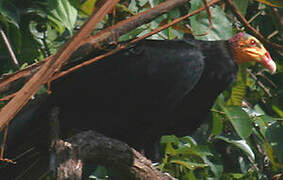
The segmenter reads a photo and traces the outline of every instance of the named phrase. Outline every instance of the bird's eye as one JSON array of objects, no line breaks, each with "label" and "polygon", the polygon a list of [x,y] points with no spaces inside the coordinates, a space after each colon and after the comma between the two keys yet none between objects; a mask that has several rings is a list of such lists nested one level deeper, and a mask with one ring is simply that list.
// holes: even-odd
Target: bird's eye
[{"label": "bird's eye", "polygon": [[250,40],[250,45],[252,45],[256,44],[256,41],[253,39]]}]

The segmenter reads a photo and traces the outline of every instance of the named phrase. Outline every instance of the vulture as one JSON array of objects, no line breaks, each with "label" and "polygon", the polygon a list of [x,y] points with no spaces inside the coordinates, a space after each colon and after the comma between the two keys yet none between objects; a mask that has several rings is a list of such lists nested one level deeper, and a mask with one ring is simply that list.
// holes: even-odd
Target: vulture
[{"label": "vulture", "polygon": [[196,129],[207,116],[215,100],[220,93],[231,86],[236,79],[239,64],[250,62],[258,62],[272,73],[276,72],[276,66],[269,53],[256,38],[244,32],[233,35],[229,40],[205,41],[191,39],[173,40],[142,40],[119,52],[78,70],[52,82],[51,87],[51,93],[39,108],[33,108],[33,112],[28,115],[37,113],[35,122],[43,124],[44,118],[53,107],[59,107],[60,132],[67,135],[70,130],[85,130],[92,129],[105,135],[122,141],[139,150],[144,150],[146,155],[151,156],[150,150],[162,135],[173,134],[179,136],[189,135]]},{"label": "vulture", "polygon": [[272,72],[276,72],[276,66],[269,53],[256,38],[248,34],[242,32],[235,35],[228,40],[210,41],[204,41],[188,39],[180,40],[143,40],[124,50],[84,68],[65,76],[51,84],[52,93],[46,102],[47,106],[43,106],[45,110],[55,106],[59,108],[60,127],[62,132],[77,129],[82,130],[93,129],[109,137],[121,140],[135,148],[147,152],[162,135],[171,134],[179,136],[188,135],[198,127],[208,114],[212,105],[219,94],[233,83],[237,77],[238,65],[247,62],[257,62]]}]

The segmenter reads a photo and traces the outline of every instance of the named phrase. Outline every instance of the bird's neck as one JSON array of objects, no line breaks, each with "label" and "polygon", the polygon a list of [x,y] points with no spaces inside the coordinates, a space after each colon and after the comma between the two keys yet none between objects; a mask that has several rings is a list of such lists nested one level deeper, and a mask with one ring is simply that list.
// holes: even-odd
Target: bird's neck
[{"label": "bird's neck", "polygon": [[222,87],[220,89],[224,89],[231,84],[235,80],[237,76],[238,66],[236,61],[234,58],[232,53],[230,49],[229,42],[227,41],[222,40],[220,41],[200,41],[199,45],[201,50],[204,55],[205,67],[204,71],[206,71],[202,74],[205,74],[204,81],[210,82],[215,84]]}]

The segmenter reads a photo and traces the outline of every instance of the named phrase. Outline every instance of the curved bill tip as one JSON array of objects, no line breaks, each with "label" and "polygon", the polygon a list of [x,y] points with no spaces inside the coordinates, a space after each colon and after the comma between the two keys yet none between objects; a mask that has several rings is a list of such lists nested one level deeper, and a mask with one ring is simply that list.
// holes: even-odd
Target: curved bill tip
[{"label": "curved bill tip", "polygon": [[274,61],[272,59],[269,53],[267,52],[266,52],[263,59],[262,59],[261,63],[263,67],[269,70],[271,74],[274,74],[276,71],[276,65]]}]

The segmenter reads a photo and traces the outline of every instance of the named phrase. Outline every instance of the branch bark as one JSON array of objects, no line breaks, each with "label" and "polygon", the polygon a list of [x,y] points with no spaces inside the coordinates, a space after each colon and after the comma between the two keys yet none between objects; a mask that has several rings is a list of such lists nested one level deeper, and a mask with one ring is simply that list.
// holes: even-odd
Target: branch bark
[{"label": "branch bark", "polygon": [[[138,14],[130,18],[120,22],[115,25],[108,28],[100,32],[95,35],[86,38],[77,45],[79,48],[75,51],[71,55],[70,59],[78,57],[85,57],[91,53],[96,49],[111,44],[116,43],[118,37],[136,28],[145,23],[147,23],[159,16],[170,11],[175,8],[187,2],[189,0],[171,0],[160,4],[155,7],[144,12]],[[37,72],[44,63],[43,62],[51,60],[54,56],[51,56],[42,61],[36,64],[30,66],[20,71],[10,75],[6,75],[6,76],[0,79],[0,93],[6,92],[14,88],[20,84],[25,83],[33,74]]]},{"label": "branch bark", "polygon": [[139,179],[140,180],[172,180],[176,179],[169,175],[165,174],[158,170],[152,165],[151,161],[147,159],[142,155],[138,152],[124,143],[120,141],[106,137],[100,134],[93,131],[87,131],[78,134],[74,136],[66,141],[58,140],[54,147],[55,159],[57,170],[57,180],[71,179],[76,180],[81,179],[82,170],[84,162],[89,161],[101,165],[103,165],[110,168],[119,174],[118,175],[124,179],[133,180]]},{"label": "branch bark", "polygon": [[238,9],[232,1],[233,0],[228,0],[226,1],[228,5],[233,12],[244,25],[253,32],[256,37],[261,41],[267,44],[268,44],[268,45],[280,50],[283,50],[283,46],[272,42],[265,38],[263,38],[265,37],[253,27],[252,27],[246,19],[247,18],[243,17]]},{"label": "branch bark", "polygon": [[80,31],[75,35],[73,36],[71,40],[66,43],[66,45],[61,48],[52,60],[45,63],[36,74],[32,77],[9,103],[1,109],[0,114],[0,130],[7,126],[10,121],[21,109],[29,100],[36,92],[40,87],[40,86],[51,78],[54,73],[60,69],[62,65],[67,61],[71,53],[77,49],[77,44],[79,44],[83,38],[90,34],[93,30],[95,26],[116,4],[120,0],[109,0],[95,13],[91,17],[84,25]]}]

